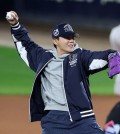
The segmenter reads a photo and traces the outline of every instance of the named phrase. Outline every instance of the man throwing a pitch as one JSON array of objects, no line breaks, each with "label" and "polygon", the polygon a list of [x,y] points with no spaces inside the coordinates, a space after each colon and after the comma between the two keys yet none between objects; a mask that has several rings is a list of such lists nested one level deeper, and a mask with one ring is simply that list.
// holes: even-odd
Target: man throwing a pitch
[{"label": "man throwing a pitch", "polygon": [[54,48],[51,50],[47,50],[31,40],[25,27],[19,23],[19,19],[17,13],[13,11],[9,11],[9,16],[7,13],[6,19],[10,24],[12,37],[15,45],[20,56],[24,61],[27,65],[29,67],[36,73],[35,82],[34,80],[33,90],[30,99],[30,112],[31,122],[37,121],[41,121],[42,134],[103,134],[103,132],[99,125],[97,124],[94,111],[93,110],[91,95],[89,87],[89,75],[105,69],[110,65],[109,77],[115,76],[114,75],[119,72],[115,72],[117,64],[114,59],[114,57],[119,59],[119,55],[115,50],[97,51],[93,52],[79,47],[75,41],[76,34],[70,24],[66,23],[62,23],[53,28],[52,35],[52,39]]}]

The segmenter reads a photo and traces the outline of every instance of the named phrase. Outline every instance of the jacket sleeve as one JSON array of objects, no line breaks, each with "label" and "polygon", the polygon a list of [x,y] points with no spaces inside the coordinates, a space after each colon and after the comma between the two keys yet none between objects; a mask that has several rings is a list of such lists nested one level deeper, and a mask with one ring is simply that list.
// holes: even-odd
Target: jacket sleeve
[{"label": "jacket sleeve", "polygon": [[11,32],[14,43],[18,52],[20,56],[24,61],[32,70],[36,72],[37,69],[39,64],[42,57],[42,56],[46,50],[41,47],[32,41],[28,35],[28,32],[24,26],[19,24],[19,21],[18,24],[17,24],[13,26],[11,26]]},{"label": "jacket sleeve", "polygon": [[117,52],[114,50],[110,49],[103,51],[92,51],[83,49],[82,52],[81,56],[81,60],[83,65],[87,72],[88,70],[89,74],[92,74],[98,72],[107,68],[108,68],[108,55],[111,53]]}]

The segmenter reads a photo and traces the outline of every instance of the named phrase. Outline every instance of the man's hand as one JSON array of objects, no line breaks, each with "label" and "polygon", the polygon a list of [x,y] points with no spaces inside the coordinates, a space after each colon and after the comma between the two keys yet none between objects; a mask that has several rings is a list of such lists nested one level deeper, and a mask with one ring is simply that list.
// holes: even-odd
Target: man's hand
[{"label": "man's hand", "polygon": [[113,53],[109,54],[108,58],[109,60],[109,74],[108,72],[109,78],[112,78],[114,75],[119,74],[120,74],[120,53],[118,52]]},{"label": "man's hand", "polygon": [[14,11],[9,11],[11,12],[7,12],[6,17],[7,21],[12,25],[14,25],[18,23],[19,18],[16,12]]}]

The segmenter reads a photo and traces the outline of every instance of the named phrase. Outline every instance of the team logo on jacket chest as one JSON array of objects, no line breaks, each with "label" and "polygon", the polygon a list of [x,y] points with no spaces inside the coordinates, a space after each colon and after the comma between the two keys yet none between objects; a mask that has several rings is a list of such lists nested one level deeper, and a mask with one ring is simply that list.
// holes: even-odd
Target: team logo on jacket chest
[{"label": "team logo on jacket chest", "polygon": [[76,66],[77,60],[77,54],[73,54],[69,55],[69,63],[71,67],[72,67]]}]

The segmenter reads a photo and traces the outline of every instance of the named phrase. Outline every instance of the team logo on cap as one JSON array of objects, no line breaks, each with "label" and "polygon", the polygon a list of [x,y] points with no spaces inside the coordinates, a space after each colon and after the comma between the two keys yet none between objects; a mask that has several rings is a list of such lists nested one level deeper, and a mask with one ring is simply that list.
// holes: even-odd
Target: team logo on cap
[{"label": "team logo on cap", "polygon": [[64,31],[67,32],[72,31],[73,33],[73,31],[72,27],[68,24],[67,23],[64,27]]},{"label": "team logo on cap", "polygon": [[57,29],[53,31],[53,35],[56,36],[60,35],[59,34],[59,33],[58,29]]}]

